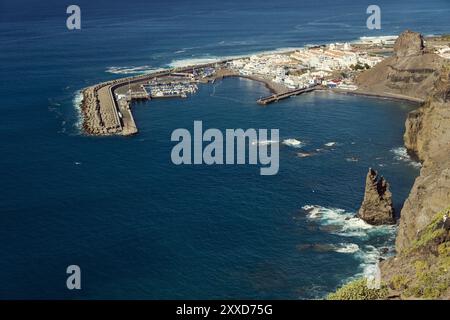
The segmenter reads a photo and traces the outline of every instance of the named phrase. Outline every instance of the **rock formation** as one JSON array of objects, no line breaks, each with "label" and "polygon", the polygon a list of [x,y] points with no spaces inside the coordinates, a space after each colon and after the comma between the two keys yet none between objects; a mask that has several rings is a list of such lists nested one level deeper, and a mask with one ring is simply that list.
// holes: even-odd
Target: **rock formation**
[{"label": "rock formation", "polygon": [[381,178],[376,171],[370,168],[366,178],[365,193],[363,202],[357,216],[372,225],[395,224],[395,219],[394,210],[392,202],[392,195],[389,189],[389,185],[385,179],[381,175]]},{"label": "rock formation", "polygon": [[397,57],[409,57],[411,56],[422,55],[424,51],[424,45],[423,36],[419,33],[414,32],[407,30],[401,34],[395,43],[394,47],[394,51]]}]

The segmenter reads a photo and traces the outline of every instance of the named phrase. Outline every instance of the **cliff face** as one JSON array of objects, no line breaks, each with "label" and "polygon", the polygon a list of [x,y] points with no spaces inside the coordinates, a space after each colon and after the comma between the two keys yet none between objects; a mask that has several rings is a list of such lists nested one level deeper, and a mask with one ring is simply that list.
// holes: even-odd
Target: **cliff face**
[{"label": "cliff face", "polygon": [[[450,61],[445,60],[434,54],[427,51],[423,46],[423,39],[419,34],[407,31],[399,37],[394,47],[395,51],[394,55],[361,75],[357,81],[360,88],[373,91],[379,94],[396,94],[423,99],[425,103],[418,109],[410,113],[406,121],[406,131],[404,137],[405,145],[411,153],[415,153],[423,165],[419,176],[416,180],[401,212],[398,233],[396,241],[397,256],[381,264],[383,280],[392,280],[393,275],[400,273],[409,264],[419,262],[424,265],[432,265],[436,257],[436,253],[432,250],[438,246],[424,248],[414,251],[413,258],[405,254],[414,248],[432,222],[437,213],[442,211],[450,205]],[[448,290],[440,290],[441,297],[448,296]]]},{"label": "cliff face", "polygon": [[406,131],[404,136],[405,146],[416,153],[419,158],[423,161],[430,157],[430,153],[434,154],[438,152],[449,139],[448,127],[443,125],[448,117],[450,98],[450,61],[447,66],[443,65],[439,71],[439,76],[434,83],[426,102],[422,107],[410,113],[406,122]]},{"label": "cliff face", "polygon": [[376,171],[370,168],[366,178],[366,182],[364,200],[358,213],[358,217],[370,224],[375,225],[394,224],[395,222],[394,210],[392,200],[392,195],[389,189],[389,185],[383,177],[380,177]]},{"label": "cliff face", "polygon": [[403,207],[401,214],[400,226],[396,244],[398,251],[408,247],[409,243],[415,239],[418,232],[424,228],[435,214],[450,204],[450,82],[450,67],[443,67],[440,71],[440,76],[435,83],[434,89],[424,105],[409,115],[406,121],[406,131],[404,136],[405,146],[417,155],[423,163],[420,176],[416,180],[409,196]]}]

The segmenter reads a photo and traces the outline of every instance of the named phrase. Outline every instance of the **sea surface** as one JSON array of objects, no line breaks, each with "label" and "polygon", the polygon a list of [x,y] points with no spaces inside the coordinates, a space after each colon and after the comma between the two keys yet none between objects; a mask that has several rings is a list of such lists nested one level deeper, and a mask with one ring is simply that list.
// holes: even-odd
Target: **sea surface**
[{"label": "sea surface", "polygon": [[[140,133],[132,137],[87,137],[80,132],[79,90],[89,85],[122,76],[213,59],[336,41],[350,41],[366,36],[397,34],[407,28],[429,34],[449,33],[449,1],[378,1],[382,11],[382,31],[366,29],[366,8],[372,1],[210,1],[24,1],[0,1],[0,71],[2,76],[0,112],[0,298],[137,299],[221,298],[284,299],[321,298],[349,279],[369,273],[380,256],[391,255],[396,227],[371,227],[353,217],[362,201],[365,176],[369,166],[379,170],[390,182],[398,212],[419,172],[419,165],[410,159],[402,147],[405,116],[416,107],[406,103],[318,92],[296,97],[263,108],[254,101],[270,92],[262,84],[238,78],[232,78],[201,86],[198,93],[186,99],[161,100],[134,104],[133,111]],[[170,162],[171,132],[178,128],[192,129],[194,120],[202,120],[205,128],[280,128],[280,172],[274,176],[260,176],[258,166],[175,166]],[[82,269],[82,290],[69,291],[66,287],[66,268],[74,263]],[[66,30],[66,7],[78,3],[82,13],[82,30]],[[301,144],[282,144],[285,139],[297,139]]]}]

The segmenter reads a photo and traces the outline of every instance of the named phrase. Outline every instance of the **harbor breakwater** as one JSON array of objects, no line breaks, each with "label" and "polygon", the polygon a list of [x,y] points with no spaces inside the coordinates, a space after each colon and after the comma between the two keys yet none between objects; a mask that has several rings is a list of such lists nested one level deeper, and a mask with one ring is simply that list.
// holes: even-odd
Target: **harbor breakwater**
[{"label": "harbor breakwater", "polygon": [[[121,135],[126,136],[138,133],[138,129],[132,114],[131,108],[131,104],[133,100],[151,97],[145,93],[143,87],[153,81],[167,77],[174,76],[184,76],[189,81],[204,83],[212,82],[227,77],[240,77],[263,83],[271,91],[272,95],[258,99],[259,104],[264,105],[304,93],[311,92],[322,87],[317,85],[309,88],[292,90],[283,85],[262,77],[243,75],[227,67],[227,63],[232,60],[223,60],[217,62],[199,65],[169,69],[152,73],[113,80],[85,88],[82,92],[83,99],[81,105],[83,120],[83,130],[86,134],[93,135]],[[196,70],[201,70],[207,68],[214,68],[215,73],[204,77],[195,77]],[[139,91],[144,93],[139,95]]]}]

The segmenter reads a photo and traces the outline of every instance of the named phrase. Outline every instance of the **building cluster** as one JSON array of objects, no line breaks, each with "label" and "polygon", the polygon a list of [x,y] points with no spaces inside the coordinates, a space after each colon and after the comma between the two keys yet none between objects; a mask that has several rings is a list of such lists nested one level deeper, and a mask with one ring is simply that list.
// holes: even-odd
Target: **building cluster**
[{"label": "building cluster", "polygon": [[284,85],[290,89],[306,88],[318,84],[328,84],[328,79],[331,86],[347,86],[346,89],[356,89],[353,85],[340,80],[332,81],[335,76],[336,72],[348,71],[371,68],[382,60],[382,57],[368,55],[366,52],[355,50],[347,43],[345,44],[331,44],[327,46],[320,46],[301,49],[287,54],[272,54],[254,55],[248,58],[237,59],[229,62],[229,67],[244,76],[251,76],[262,77],[268,80]]},{"label": "building cluster", "polygon": [[398,36],[371,36],[369,37],[360,37],[359,41],[355,43],[366,45],[378,47],[393,46]]}]

